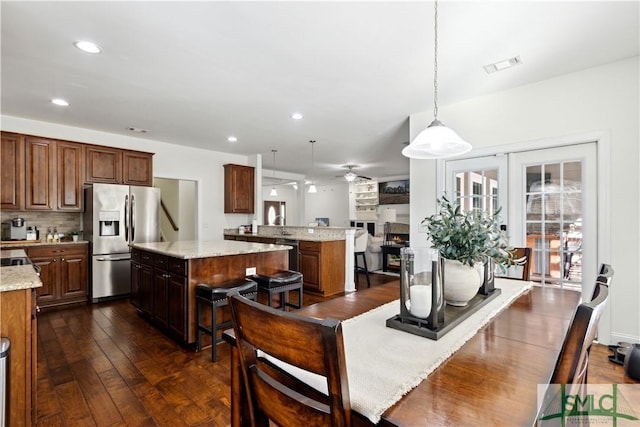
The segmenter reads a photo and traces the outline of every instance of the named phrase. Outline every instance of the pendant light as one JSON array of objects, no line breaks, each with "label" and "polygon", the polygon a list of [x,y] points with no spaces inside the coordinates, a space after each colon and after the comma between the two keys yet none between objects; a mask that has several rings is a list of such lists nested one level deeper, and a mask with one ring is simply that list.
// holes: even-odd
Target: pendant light
[{"label": "pendant light", "polygon": [[[272,168],[273,166],[272,175],[272,176],[275,182],[275,158],[277,151],[278,150],[272,149],[273,161]],[[274,184],[270,192],[270,196],[278,196],[277,191]]]},{"label": "pendant light", "polygon": [[313,177],[314,169],[314,145],[316,141],[314,140],[310,140],[311,146],[311,184],[309,188],[308,193],[317,193],[317,189],[314,183]]},{"label": "pendant light", "polygon": [[471,150],[472,146],[467,142],[463,140],[452,130],[441,123],[437,118],[438,112],[438,79],[438,2],[436,0],[434,8],[434,47],[434,119],[428,127],[417,135],[415,139],[406,147],[402,151],[403,155],[410,158],[421,159],[430,159],[445,158],[463,154]]}]

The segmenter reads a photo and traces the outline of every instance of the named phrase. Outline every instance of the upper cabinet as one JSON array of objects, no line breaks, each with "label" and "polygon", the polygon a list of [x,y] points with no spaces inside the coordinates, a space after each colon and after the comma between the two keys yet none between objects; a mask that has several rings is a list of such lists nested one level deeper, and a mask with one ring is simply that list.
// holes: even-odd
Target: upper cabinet
[{"label": "upper cabinet", "polygon": [[86,146],[86,182],[91,183],[108,183],[117,184],[121,183],[122,169],[122,153],[120,149],[98,146]]},{"label": "upper cabinet", "polygon": [[37,137],[27,137],[25,144],[26,148],[25,153],[25,190],[26,194],[25,203],[25,209],[30,210],[54,210],[56,206],[57,195],[56,194],[56,142],[51,140]]},{"label": "upper cabinet", "polygon": [[85,156],[83,144],[63,141],[57,141],[57,210],[62,211],[83,211],[83,192]]},{"label": "upper cabinet", "polygon": [[125,150],[123,153],[122,184],[145,186],[152,186],[153,184],[152,158],[153,154],[149,153]]},{"label": "upper cabinet", "polygon": [[98,146],[86,146],[86,182],[91,183],[107,183],[146,186],[152,186],[153,180],[152,153],[124,150],[114,148]]},{"label": "upper cabinet", "polygon": [[1,137],[0,156],[0,171],[1,175],[0,190],[0,208],[11,210],[24,210],[24,204],[24,136],[16,134],[12,134],[3,132]]},{"label": "upper cabinet", "polygon": [[1,170],[0,197],[2,209],[13,210],[27,210],[79,212],[83,210],[83,184],[96,182],[148,186],[153,185],[152,153],[148,153],[86,144],[26,135],[2,132],[2,138],[0,164]]},{"label": "upper cabinet", "polygon": [[224,164],[224,213],[254,213],[255,184],[254,181],[254,167],[231,164]]}]

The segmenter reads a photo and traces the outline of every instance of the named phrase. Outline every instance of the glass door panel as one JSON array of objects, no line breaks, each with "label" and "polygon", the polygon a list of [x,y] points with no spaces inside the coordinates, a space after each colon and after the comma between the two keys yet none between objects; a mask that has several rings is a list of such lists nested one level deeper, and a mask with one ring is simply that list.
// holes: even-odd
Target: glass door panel
[{"label": "glass door panel", "polygon": [[[520,179],[520,184],[514,182],[516,191],[511,195],[523,202],[514,205],[514,218],[522,218],[522,224],[516,226],[513,231],[524,237],[527,246],[533,248],[532,279],[546,285],[585,291],[582,286],[586,268],[587,276],[595,278],[596,271],[597,213],[595,193],[595,144],[582,144],[576,146],[541,150],[512,154],[514,169],[522,171],[521,177],[516,173],[513,178]],[[582,262],[588,258],[587,264]]]}]

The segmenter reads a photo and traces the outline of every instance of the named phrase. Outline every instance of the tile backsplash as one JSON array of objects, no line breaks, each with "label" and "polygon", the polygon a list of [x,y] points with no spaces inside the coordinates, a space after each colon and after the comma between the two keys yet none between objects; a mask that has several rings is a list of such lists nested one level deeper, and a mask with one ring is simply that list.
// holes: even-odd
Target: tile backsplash
[{"label": "tile backsplash", "polygon": [[59,233],[67,233],[73,230],[81,230],[81,219],[82,213],[56,212],[20,211],[1,210],[0,213],[1,222],[9,222],[13,219],[19,217],[24,218],[26,226],[36,226],[40,233],[40,239],[44,239],[48,227],[57,227]]}]

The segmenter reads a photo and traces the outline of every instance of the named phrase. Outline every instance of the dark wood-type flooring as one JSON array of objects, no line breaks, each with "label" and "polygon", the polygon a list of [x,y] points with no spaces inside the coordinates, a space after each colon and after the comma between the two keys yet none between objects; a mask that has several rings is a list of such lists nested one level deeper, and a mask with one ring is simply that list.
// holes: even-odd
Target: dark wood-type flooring
[{"label": "dark wood-type flooring", "polygon": [[[38,349],[37,426],[227,426],[230,422],[230,359],[228,346],[224,343],[219,345],[218,362],[210,363],[210,349],[197,353],[184,349],[170,340],[139,316],[126,299],[106,303],[82,305],[41,312],[38,318]],[[622,383],[631,381],[624,378],[622,367],[607,361],[608,350],[603,345],[593,349],[590,363],[589,380],[594,383]],[[372,286],[396,280],[393,276],[370,274]],[[304,304],[309,305],[326,299],[305,294]],[[365,278],[360,276],[360,287],[366,286]]]}]

